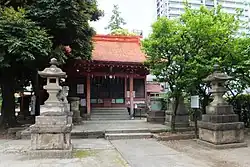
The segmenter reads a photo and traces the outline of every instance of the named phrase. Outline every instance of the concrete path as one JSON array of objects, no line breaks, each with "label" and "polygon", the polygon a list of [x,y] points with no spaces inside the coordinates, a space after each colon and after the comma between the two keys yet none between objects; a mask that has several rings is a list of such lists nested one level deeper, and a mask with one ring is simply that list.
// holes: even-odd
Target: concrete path
[{"label": "concrete path", "polygon": [[[73,139],[72,141],[75,151],[73,159],[43,159],[29,160],[26,154],[26,152],[30,150],[30,140],[0,140],[0,167],[84,167],[159,167],[250,167],[250,162],[249,156],[250,154],[250,148],[244,148],[224,150],[215,150],[198,145],[194,140],[186,140],[163,142],[159,142],[153,139],[146,139],[114,140],[110,141],[103,139]],[[247,138],[247,142],[250,146],[250,138]]]},{"label": "concrete path", "polygon": [[71,140],[76,150],[74,154],[74,158],[70,159],[41,159],[29,160],[25,153],[30,149],[30,140],[0,140],[0,167],[84,167],[130,167],[127,163],[121,156],[109,141],[102,139],[82,139],[80,140]]},{"label": "concrete path", "polygon": [[176,151],[159,143],[155,140],[145,140],[138,139],[134,140],[114,140],[110,142],[117,148],[117,149],[121,154],[125,160],[127,160],[129,164],[133,167],[210,167],[206,162],[202,161],[200,161],[197,159],[192,158],[187,155],[184,154]]}]

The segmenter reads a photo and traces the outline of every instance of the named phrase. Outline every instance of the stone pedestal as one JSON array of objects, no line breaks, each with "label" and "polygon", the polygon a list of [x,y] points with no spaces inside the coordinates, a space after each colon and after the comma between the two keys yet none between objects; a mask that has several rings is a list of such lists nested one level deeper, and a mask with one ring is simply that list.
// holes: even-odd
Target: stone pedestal
[{"label": "stone pedestal", "polygon": [[[67,114],[63,112],[59,111],[44,113],[40,116],[36,116],[36,123],[30,127],[31,131],[31,146],[32,150],[29,154],[29,157],[34,158],[71,158],[72,156],[71,132],[72,128],[72,124],[69,123]],[[46,110],[46,106],[45,108],[41,108],[41,110]]]},{"label": "stone pedestal", "polygon": [[213,148],[220,149],[230,148],[243,147],[248,146],[244,141],[244,123],[238,121],[238,115],[235,114],[232,106],[227,104],[227,102],[223,99],[223,95],[226,91],[224,85],[225,81],[232,78],[225,74],[218,71],[218,66],[215,66],[215,70],[213,74],[209,75],[205,80],[211,82],[212,89],[210,91],[214,97],[214,99],[206,108],[206,114],[202,116],[202,121],[198,121],[199,133],[199,138],[198,142],[206,145]]},{"label": "stone pedestal", "polygon": [[[181,130],[185,131],[187,130],[191,130],[189,124],[189,114],[187,109],[184,103],[184,98],[182,97],[180,97],[178,106],[175,118],[175,126],[176,130]],[[170,102],[168,108],[165,113],[165,125],[171,127],[171,124],[173,117],[174,110],[175,106],[175,102]]]},{"label": "stone pedestal", "polygon": [[38,73],[42,77],[47,78],[47,85],[43,87],[46,89],[49,94],[49,98],[42,107],[40,111],[41,115],[36,117],[36,123],[30,127],[31,131],[31,150],[29,153],[29,158],[71,158],[72,156],[71,132],[72,128],[72,122],[69,118],[69,110],[67,100],[67,92],[65,95],[65,92],[59,84],[59,80],[66,77],[66,73],[59,68],[56,67],[57,63],[56,59],[51,59],[51,66]]},{"label": "stone pedestal", "polygon": [[162,109],[162,99],[160,98],[150,98],[150,107],[149,111],[147,115],[147,121],[153,123],[159,123],[163,124],[165,120],[165,113]]},{"label": "stone pedestal", "polygon": [[207,111],[213,111],[217,114],[207,114],[202,116],[202,121],[198,121],[199,131],[199,137],[200,141],[199,142],[207,145],[211,147],[220,149],[223,148],[228,148],[243,147],[248,146],[244,142],[244,123],[238,121],[238,115],[234,114],[233,109],[233,107],[229,105],[226,105],[222,106],[207,106]]},{"label": "stone pedestal", "polygon": [[80,124],[82,120],[81,113],[80,115],[79,102],[80,98],[76,97],[70,97],[68,98],[70,102],[70,110],[73,114],[73,124]]}]

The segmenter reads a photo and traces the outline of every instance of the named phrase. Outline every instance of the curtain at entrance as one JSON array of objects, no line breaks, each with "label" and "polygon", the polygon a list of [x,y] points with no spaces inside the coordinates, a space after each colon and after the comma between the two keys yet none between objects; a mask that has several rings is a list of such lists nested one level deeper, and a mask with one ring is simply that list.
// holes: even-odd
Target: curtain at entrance
[{"label": "curtain at entrance", "polygon": [[103,77],[93,77],[91,80],[91,98],[94,99],[105,99],[103,98],[117,99],[124,98],[124,82],[125,84],[124,78],[120,78],[116,77],[115,78]]}]

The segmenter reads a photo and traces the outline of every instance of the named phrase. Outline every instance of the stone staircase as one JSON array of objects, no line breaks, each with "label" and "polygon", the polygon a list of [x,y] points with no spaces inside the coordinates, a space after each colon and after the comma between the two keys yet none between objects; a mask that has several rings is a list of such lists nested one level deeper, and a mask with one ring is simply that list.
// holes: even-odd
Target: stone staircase
[{"label": "stone staircase", "polygon": [[129,120],[130,118],[129,114],[127,110],[128,109],[124,107],[122,108],[92,108],[91,115],[91,120]]},{"label": "stone staircase", "polygon": [[124,130],[120,129],[118,130],[107,130],[105,133],[105,139],[109,140],[113,140],[130,139],[146,139],[151,138],[153,137],[152,133],[150,133],[148,129],[134,129],[136,130],[130,129],[126,129],[128,130],[124,129]]}]

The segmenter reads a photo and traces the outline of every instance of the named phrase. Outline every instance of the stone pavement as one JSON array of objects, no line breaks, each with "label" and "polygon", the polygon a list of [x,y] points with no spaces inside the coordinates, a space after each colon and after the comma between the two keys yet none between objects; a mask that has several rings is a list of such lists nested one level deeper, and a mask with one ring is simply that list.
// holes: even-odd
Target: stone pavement
[{"label": "stone pavement", "polygon": [[165,126],[167,125],[149,123],[145,120],[147,119],[142,118],[141,120],[109,120],[87,121],[83,121],[83,125],[78,125],[74,126],[72,131],[74,132],[79,131],[102,131],[116,129],[144,129],[146,128],[152,130],[161,130],[159,129],[165,130],[169,127]]},{"label": "stone pavement", "polygon": [[39,159],[29,160],[25,153],[29,150],[30,146],[30,140],[0,140],[0,167],[59,167],[116,167],[130,167],[127,163],[116,150],[109,141],[102,139],[84,139],[82,140],[72,140],[74,146],[77,150],[75,151],[73,159]]},{"label": "stone pavement", "polygon": [[[103,133],[108,130],[121,130],[128,129],[137,130],[146,129],[150,131],[165,131],[170,129],[171,128],[165,125],[150,123],[147,122],[146,119],[142,118],[141,120],[107,120],[101,121],[103,120],[95,121],[82,121],[82,124],[73,126],[72,133],[73,134],[87,134],[88,132],[99,133],[99,132]],[[21,132],[22,136],[22,138],[29,138],[26,136],[30,136],[30,128],[28,128]]]},{"label": "stone pavement", "polygon": [[[250,154],[250,148],[242,148],[226,150],[215,150],[199,145],[193,140],[186,140],[163,142],[159,142],[153,139],[117,140],[110,141],[103,139],[73,139],[72,142],[76,150],[72,159],[39,159],[29,160],[25,153],[30,149],[30,140],[0,140],[0,167],[83,167],[81,166],[88,167],[250,167],[250,162],[249,156]],[[250,137],[247,141],[250,146]]]},{"label": "stone pavement", "polygon": [[184,154],[176,151],[157,142],[153,139],[144,140],[138,139],[134,140],[115,140],[111,141],[111,142],[128,162],[132,167],[208,167],[208,165],[204,162],[192,158],[187,155]]}]

